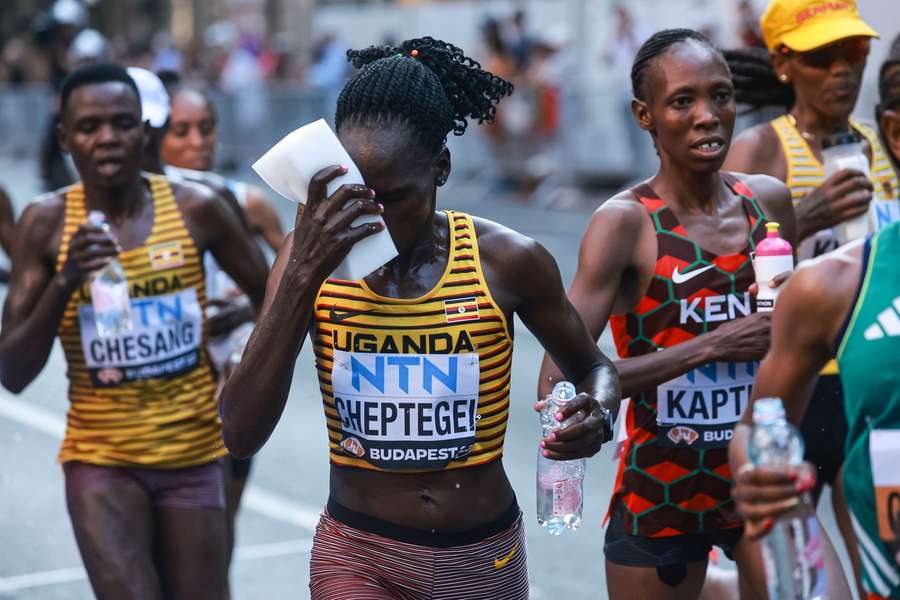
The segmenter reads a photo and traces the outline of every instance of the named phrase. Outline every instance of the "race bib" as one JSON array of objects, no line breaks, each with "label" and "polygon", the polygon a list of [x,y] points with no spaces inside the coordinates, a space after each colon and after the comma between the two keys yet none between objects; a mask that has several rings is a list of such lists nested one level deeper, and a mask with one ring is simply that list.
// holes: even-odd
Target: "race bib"
[{"label": "race bib", "polygon": [[900,200],[896,199],[873,201],[870,213],[870,218],[872,222],[873,230],[877,232],[889,225],[900,220]]},{"label": "race bib", "polygon": [[900,500],[900,434],[900,430],[873,430],[870,435],[869,448],[873,478],[879,536],[892,551],[900,550]]},{"label": "race bib", "polygon": [[478,353],[454,354],[392,354],[351,352],[334,350],[332,381],[335,405],[341,419],[343,438],[340,446],[343,452],[384,469],[399,470],[409,469],[426,470],[442,469],[449,461],[465,458],[475,442],[480,374]]},{"label": "race bib", "polygon": [[93,384],[97,387],[112,387],[132,381],[156,378],[171,378],[193,370],[199,365],[199,352],[202,333],[202,313],[195,288],[189,288],[177,292],[148,297],[132,298],[130,302],[133,327],[131,332],[111,337],[100,337],[97,332],[92,303],[79,305],[79,315],[82,349]]},{"label": "race bib", "polygon": [[733,436],[733,429],[748,403],[758,365],[756,361],[744,362],[715,362],[706,364],[657,387],[657,408],[658,442],[664,446],[686,446],[701,449],[726,447]]}]

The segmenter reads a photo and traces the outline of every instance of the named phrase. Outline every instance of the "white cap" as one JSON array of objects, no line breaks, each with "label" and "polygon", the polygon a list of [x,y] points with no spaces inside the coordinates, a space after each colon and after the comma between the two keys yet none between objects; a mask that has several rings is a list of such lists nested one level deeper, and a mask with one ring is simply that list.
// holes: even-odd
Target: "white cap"
[{"label": "white cap", "polygon": [[68,51],[69,60],[73,62],[78,62],[86,60],[107,58],[109,47],[106,39],[99,31],[92,29],[84,29],[74,37]]},{"label": "white cap", "polygon": [[127,71],[134,81],[139,91],[142,110],[142,119],[149,122],[152,127],[157,128],[163,127],[167,121],[170,113],[170,99],[163,83],[154,73],[139,67],[128,67]]}]

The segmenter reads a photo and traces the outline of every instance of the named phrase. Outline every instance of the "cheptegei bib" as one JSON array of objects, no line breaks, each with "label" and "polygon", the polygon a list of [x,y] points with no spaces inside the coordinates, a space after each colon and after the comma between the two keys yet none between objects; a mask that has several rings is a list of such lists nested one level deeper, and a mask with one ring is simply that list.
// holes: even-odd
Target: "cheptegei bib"
[{"label": "cheptegei bib", "polygon": [[732,438],[734,429],[749,401],[753,382],[759,363],[755,361],[745,362],[711,362],[660,385],[657,391],[657,408],[658,442],[665,446],[684,445],[701,449],[726,447]]},{"label": "cheptegei bib", "polygon": [[480,372],[478,353],[448,354],[389,354],[352,352],[335,350],[332,377],[335,406],[339,414],[343,434],[342,449],[382,469],[401,470],[436,470],[445,467],[450,460],[463,458],[469,453],[476,437]]},{"label": "cheptegei bib", "polygon": [[106,338],[98,336],[92,304],[88,303],[77,307],[84,358],[93,384],[98,387],[114,386],[137,380],[177,376],[195,368],[199,365],[202,324],[202,312],[195,287],[170,293],[130,299],[133,328],[130,332]]}]

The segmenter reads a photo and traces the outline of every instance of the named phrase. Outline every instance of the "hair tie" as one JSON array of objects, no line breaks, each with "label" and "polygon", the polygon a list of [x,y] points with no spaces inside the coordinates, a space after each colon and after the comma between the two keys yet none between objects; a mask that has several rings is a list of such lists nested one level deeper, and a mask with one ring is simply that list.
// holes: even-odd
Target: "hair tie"
[{"label": "hair tie", "polygon": [[417,49],[413,49],[410,53],[411,57],[415,59],[418,58],[419,54],[419,52]]}]

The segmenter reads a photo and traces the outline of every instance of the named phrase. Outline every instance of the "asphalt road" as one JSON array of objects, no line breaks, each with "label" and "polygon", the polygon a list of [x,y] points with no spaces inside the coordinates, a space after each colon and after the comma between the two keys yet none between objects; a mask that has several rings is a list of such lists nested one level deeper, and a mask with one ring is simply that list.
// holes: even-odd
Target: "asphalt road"
[{"label": "asphalt road", "polygon": [[[58,344],[41,376],[18,397],[0,390],[0,451],[5,458],[0,477],[0,598],[35,600],[91,598],[65,508],[62,473],[56,461],[67,406],[64,358]],[[256,460],[238,526],[238,550],[231,574],[234,599],[308,598],[308,560],[313,528],[327,496],[328,467],[324,421],[311,353],[305,348],[298,362],[290,399],[279,426]],[[538,528],[535,518],[535,462],[539,427],[532,405],[542,350],[527,330],[517,322],[509,428],[503,461],[526,517],[532,599],[563,598],[574,600],[606,598],[602,549],[602,521],[615,473],[611,448],[606,448],[589,462],[585,487],[585,517],[581,530],[555,537]],[[564,211],[527,207],[466,180],[454,184],[453,178],[441,196],[441,205],[497,220],[540,240],[558,260],[565,283],[570,281],[576,265],[578,243],[593,207],[586,204]],[[0,159],[0,181],[12,193],[18,212],[37,190],[34,164]],[[278,199],[285,222],[290,223],[292,207]],[[605,351],[613,352],[606,337],[600,343]]]}]

